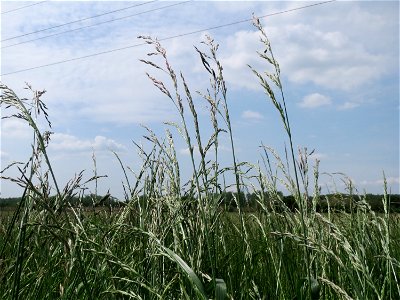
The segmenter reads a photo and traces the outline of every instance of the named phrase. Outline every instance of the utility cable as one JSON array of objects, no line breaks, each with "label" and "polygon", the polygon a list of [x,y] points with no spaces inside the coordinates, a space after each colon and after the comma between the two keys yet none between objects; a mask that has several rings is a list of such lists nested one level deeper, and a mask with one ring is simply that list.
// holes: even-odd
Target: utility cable
[{"label": "utility cable", "polygon": [[52,29],[57,28],[76,23],[84,21],[102,16],[125,10],[136,7],[148,4],[159,1],[160,0],[153,0],[151,1],[145,2],[138,4],[133,5],[123,8],[107,12],[97,15],[84,18],[76,20],[61,24],[42,29],[27,33],[12,37],[1,40],[1,42],[2,42],[14,39],[25,36],[34,34],[40,32],[46,31]]},{"label": "utility cable", "polygon": [[27,5],[13,9],[3,12],[1,12],[2,15],[5,14],[16,11],[29,7],[40,4],[50,1],[48,0],[44,0],[46,1],[42,1]]},{"label": "utility cable", "polygon": [[72,32],[81,30],[96,26],[118,21],[136,16],[152,12],[184,4],[192,1],[194,0],[187,0],[189,1],[185,1],[168,5],[153,9],[126,16],[118,18],[89,25],[57,33],[25,41],[1,47],[1,49],[3,49],[8,48],[27,43],[47,38]]},{"label": "utility cable", "polygon": [[[109,50],[95,53],[83,56],[47,64],[33,67],[19,70],[6,73],[0,75],[0,76],[4,76],[23,72],[32,70],[51,66],[69,62],[88,58],[110,53],[125,50],[145,45],[148,43],[138,43],[140,44],[131,45],[119,48]],[[202,32],[207,31],[218,29],[225,27],[236,25],[242,23],[252,21],[252,17],[247,19],[233,22],[206,28],[198,30],[180,34],[158,39],[158,41],[164,41],[172,39],[191,35]],[[258,17],[260,19],[268,17],[287,13],[308,8],[330,3],[337,0],[329,0],[331,1],[326,1],[312,4],[282,11],[265,15]]]}]

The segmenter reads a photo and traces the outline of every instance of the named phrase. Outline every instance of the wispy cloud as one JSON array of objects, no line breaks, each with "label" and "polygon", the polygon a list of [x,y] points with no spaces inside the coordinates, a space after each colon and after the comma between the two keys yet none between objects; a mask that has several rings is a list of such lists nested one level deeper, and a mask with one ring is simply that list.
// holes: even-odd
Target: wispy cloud
[{"label": "wispy cloud", "polygon": [[313,93],[306,96],[303,99],[299,104],[300,107],[305,108],[315,108],[323,106],[327,106],[331,105],[332,102],[330,98],[321,94],[317,93]]},{"label": "wispy cloud", "polygon": [[9,153],[2,151],[0,151],[0,158],[1,160],[5,160],[9,159],[10,156]]},{"label": "wispy cloud", "polygon": [[[360,184],[366,186],[375,185],[382,186],[383,189],[384,181],[383,179],[378,179],[376,180],[365,180],[360,182]],[[400,185],[400,177],[388,177],[387,176],[386,181],[389,186],[392,185]]]},{"label": "wispy cloud", "polygon": [[3,137],[15,139],[26,139],[30,137],[32,137],[32,131],[27,124],[23,120],[14,118],[8,118],[10,119],[5,119],[1,120],[1,125],[0,136]]},{"label": "wispy cloud", "polygon": [[261,113],[255,111],[249,110],[244,110],[241,116],[244,119],[251,121],[259,121],[265,118],[264,117]]},{"label": "wispy cloud", "polygon": [[[218,146],[219,153],[220,152],[231,152],[231,148],[227,146],[222,143],[221,142]],[[182,155],[187,156],[191,155],[188,147],[184,148],[179,149],[179,153]],[[193,148],[193,152],[195,156],[196,157],[200,157],[200,154],[199,149],[197,145],[196,144]],[[207,153],[208,156],[210,153],[210,149]],[[237,151],[240,152],[240,151],[239,147]],[[212,149],[214,149],[213,147]]]},{"label": "wispy cloud", "polygon": [[321,160],[326,159],[328,158],[328,154],[315,152],[308,157],[312,160]]},{"label": "wispy cloud", "polygon": [[77,137],[72,135],[59,133],[55,133],[51,138],[49,148],[56,151],[63,151],[68,152],[73,151],[77,152],[96,151],[121,151],[127,149],[124,145],[117,143],[114,139],[109,139],[103,136],[97,136],[93,139],[81,139]]},{"label": "wispy cloud", "polygon": [[353,102],[345,102],[345,103],[339,106],[338,109],[341,110],[348,110],[353,109],[360,106],[360,104]]},{"label": "wispy cloud", "polygon": [[251,90],[258,90],[259,86],[247,65],[251,65],[257,69],[262,68],[261,60],[257,56],[255,50],[259,48],[260,45],[259,40],[259,33],[253,30],[241,30],[231,35],[227,36],[223,42],[226,46],[226,50],[222,55],[221,61],[224,67],[225,80],[234,88],[245,88]]},{"label": "wispy cloud", "polygon": [[[395,66],[392,62],[398,58],[398,21],[388,16],[393,14],[390,10],[397,9],[396,5],[380,5],[376,3],[365,6],[356,4],[342,3],[336,2],[335,7],[335,14],[316,14],[313,10],[298,11],[283,18],[271,18],[267,30],[273,43],[274,48],[281,65],[291,82],[299,84],[313,83],[318,86],[334,90],[351,91],[362,88],[367,84],[382,78],[386,74],[393,72]],[[297,2],[288,2],[287,6],[297,6]],[[341,16],[338,22],[336,13]]]},{"label": "wispy cloud", "polygon": [[[189,154],[190,156],[190,151],[188,147],[186,148],[181,148],[179,151],[180,154],[188,156]],[[198,149],[196,146],[194,149],[194,153],[195,155],[198,154]]]}]

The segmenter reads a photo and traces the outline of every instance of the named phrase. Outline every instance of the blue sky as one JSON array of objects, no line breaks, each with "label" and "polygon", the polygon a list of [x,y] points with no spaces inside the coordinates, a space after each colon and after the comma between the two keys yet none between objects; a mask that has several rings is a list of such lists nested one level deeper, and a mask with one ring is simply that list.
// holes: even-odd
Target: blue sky
[{"label": "blue sky", "polygon": [[[261,20],[270,39],[276,57],[280,64],[286,99],[296,147],[315,149],[312,159],[320,159],[320,173],[342,172],[351,178],[360,192],[381,193],[383,189],[383,170],[393,193],[399,193],[399,2],[338,1],[269,17]],[[239,160],[255,163],[261,159],[259,144],[271,146],[283,157],[286,138],[277,113],[247,66],[249,64],[261,71],[266,70],[266,64],[257,57],[256,50],[263,50],[258,34],[249,22],[242,23],[214,30],[201,30],[250,18],[253,12],[260,16],[295,8],[313,3],[300,1],[231,1],[194,1],[164,8],[177,2],[157,1],[88,20],[13,39],[5,40],[19,35],[142,3],[131,1],[47,1],[40,4],[1,14],[1,74],[3,74],[141,43],[136,36],[145,35],[163,38],[200,30],[199,33],[163,41],[173,68],[183,71],[192,91],[206,91],[208,78],[194,49],[208,33],[220,44],[219,57],[224,67],[236,148]],[[36,89],[47,89],[43,99],[48,105],[54,133],[48,150],[61,186],[83,169],[87,179],[93,175],[92,152],[96,154],[98,173],[109,175],[99,182],[100,193],[109,192],[121,198],[123,174],[111,150],[117,151],[125,164],[135,170],[140,169],[140,161],[132,141],[145,144],[143,123],[162,135],[165,126],[162,122],[178,120],[174,106],[151,83],[144,73],[149,71],[154,75],[161,75],[139,61],[152,49],[147,46],[139,46],[98,56],[2,76],[1,80],[23,97],[30,96],[23,88],[26,81]],[[1,124],[1,163],[3,168],[12,161],[27,161],[29,154],[32,134],[27,126],[14,120],[5,119]],[[199,97],[195,99],[205,137],[211,132],[205,102]],[[189,160],[184,142],[174,133],[182,169],[189,175]],[[339,176],[335,174],[335,185],[329,175],[321,174],[320,181],[323,191],[344,188]],[[122,17],[128,18],[9,47],[13,44]],[[22,191],[10,182],[1,181],[1,197],[18,196]],[[33,3],[18,1],[1,1],[1,11],[5,12]],[[227,136],[222,139],[223,164],[229,165],[230,154]],[[8,175],[15,175],[17,170],[10,170]]]}]

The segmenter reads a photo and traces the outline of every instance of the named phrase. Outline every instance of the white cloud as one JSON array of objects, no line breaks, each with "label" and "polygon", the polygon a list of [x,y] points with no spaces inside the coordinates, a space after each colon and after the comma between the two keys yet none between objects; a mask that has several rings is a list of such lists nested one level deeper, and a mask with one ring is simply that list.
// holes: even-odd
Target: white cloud
[{"label": "white cloud", "polygon": [[[389,25],[382,20],[382,16],[377,16],[355,5],[335,4],[342,16],[339,25],[335,15],[319,17],[312,9],[287,14],[285,18],[273,17],[261,20],[269,37],[282,70],[282,75],[297,84],[313,83],[327,88],[348,90],[360,86],[384,74],[391,59],[391,53],[386,53],[385,43],[374,43],[374,50],[368,41],[376,36],[363,40],[359,29],[365,26],[374,32],[384,32]],[[54,103],[56,112],[67,118],[82,117],[97,121],[106,121],[114,123],[142,123],[165,120],[171,114],[171,106],[167,99],[156,90],[146,78],[145,71],[150,69],[137,62],[139,58],[143,58],[150,47],[140,47],[118,52],[5,77],[17,87],[29,76],[34,87],[44,87],[49,91],[46,95],[49,105]],[[13,48],[7,48],[3,50],[2,71],[7,72],[69,59],[111,49],[139,43],[135,36],[141,33],[161,37],[201,28],[201,23],[193,18],[183,27],[177,22],[161,26],[150,25],[159,14],[174,12],[170,9],[144,15],[136,24],[134,33],[128,24],[117,22],[107,30],[102,26],[61,36],[56,39],[46,39]],[[246,65],[250,64],[262,72],[266,67],[265,61],[258,58],[255,51],[264,48],[259,41],[259,33],[252,28],[249,21],[247,30],[233,30],[223,38],[215,39],[221,45],[219,55],[224,68],[224,74],[230,88],[260,90],[258,82]],[[111,10],[105,3],[91,2],[90,4],[80,3],[47,4],[40,7],[42,18],[8,18],[3,33],[11,36],[48,26],[62,21]],[[199,43],[199,36],[192,36],[163,42],[178,69],[187,70],[201,64],[191,45]],[[229,4],[233,10],[249,12],[252,6],[260,8],[260,15],[300,6],[297,2],[280,4],[268,2],[257,4]],[[216,5],[216,14],[220,14],[221,4],[201,4],[195,4],[202,8],[196,11],[185,5],[175,9],[179,17],[209,14],[210,10],[204,10],[204,6]],[[368,22],[371,18],[379,28],[375,29]],[[114,9],[125,5],[116,2]],[[196,72],[192,73],[189,77],[197,76]],[[19,83],[16,78],[24,78]],[[210,32],[214,36],[219,32]]]},{"label": "white cloud", "polygon": [[[75,119],[80,119],[84,118],[92,121],[119,124],[136,124],[157,121],[163,121],[170,115],[173,107],[168,99],[155,88],[145,74],[148,69],[136,59],[146,55],[138,52],[134,54],[126,52],[114,56],[97,57],[83,61],[79,64],[67,64],[32,72],[30,82],[35,89],[45,87],[47,91],[44,99],[50,110],[50,117],[58,122],[70,122]],[[11,57],[7,56],[6,62],[11,63],[13,60],[18,70],[30,65],[43,65],[53,56],[54,49],[43,47],[29,46],[25,52],[15,54]],[[15,88],[16,94],[21,94],[19,87],[23,86],[11,76],[6,78],[8,86]],[[57,56],[63,59],[69,59],[79,55],[72,54],[62,48],[58,52]],[[29,61],[28,53],[41,53],[34,56],[36,63]],[[84,56],[90,51],[79,53]]]},{"label": "white cloud", "polygon": [[219,0],[213,1],[217,2],[215,4],[215,8],[225,13],[229,12],[230,13],[239,13],[248,10],[253,10],[257,9],[255,1],[249,1],[235,0],[231,1]]},{"label": "white cloud", "polygon": [[20,119],[14,118],[7,118],[9,119],[5,119],[1,120],[1,137],[7,138],[18,139],[26,139],[30,137],[32,138],[33,137],[32,130],[26,123],[27,122]]},{"label": "white cloud", "polygon": [[255,111],[247,110],[245,111],[243,111],[242,115],[241,115],[243,119],[254,121],[259,121],[265,118],[264,117],[261,113]]},{"label": "white cloud", "polygon": [[[225,145],[224,142],[220,140],[219,142],[218,149],[219,152],[231,152],[231,148],[230,147]],[[179,149],[179,153],[185,156],[189,156],[190,154],[190,152],[188,147],[184,148]],[[195,157],[200,157],[200,154],[199,149],[197,145],[195,145],[193,151]],[[206,155],[207,157],[211,152],[213,156],[214,155],[213,150],[209,150]],[[238,148],[236,149],[235,147],[235,151],[240,153],[240,149]],[[213,149],[215,148],[210,148]]]},{"label": "white cloud", "polygon": [[317,93],[313,93],[306,96],[303,99],[299,104],[300,107],[305,108],[315,108],[323,106],[327,106],[331,105],[332,102],[330,98],[321,94]]},{"label": "white cloud", "polygon": [[[382,179],[379,179],[375,180],[364,180],[360,182],[361,185],[366,186],[381,186],[383,189],[384,184],[384,180]],[[389,187],[393,185],[397,185],[397,189],[399,187],[400,183],[400,177],[395,177],[391,176],[393,177],[388,177],[387,176],[386,181]]]},{"label": "white cloud", "polygon": [[[317,16],[310,19],[300,16],[285,17],[286,22],[282,23],[276,18],[272,18],[267,21],[261,20],[265,27],[266,32],[271,42],[275,56],[280,64],[282,72],[282,77],[286,77],[295,84],[307,84],[311,83],[325,88],[348,91],[362,86],[367,83],[380,78],[392,68],[393,54],[383,46],[379,50],[371,49],[367,41],[359,37],[354,39],[352,30],[359,30],[350,18],[345,18],[343,28],[330,28],[333,21],[328,18],[325,23]],[[227,37],[225,41],[221,42],[222,46],[226,48],[221,60],[224,67],[227,81],[235,87],[251,89],[259,89],[259,85],[256,79],[247,67],[248,63],[260,71],[264,71],[268,64],[257,56],[256,51],[263,49],[263,45],[259,42],[259,33],[254,30],[241,30]],[[351,12],[344,12],[347,16]]]},{"label": "white cloud", "polygon": [[[179,153],[183,155],[188,155],[186,156],[190,155],[190,151],[189,148],[181,148],[179,151]],[[198,153],[198,151],[195,151],[195,148],[194,151],[194,153]]]},{"label": "white cloud", "polygon": [[[181,148],[179,151],[180,154],[184,156],[190,156],[190,152],[188,147],[184,148]],[[200,158],[200,154],[198,146],[197,145],[193,147],[193,153],[194,157],[199,158]]]},{"label": "white cloud", "polygon": [[[384,75],[394,71],[393,61],[398,57],[398,23],[390,10],[395,9],[392,5],[380,5],[376,3],[367,5],[356,3],[352,4],[343,2],[337,2],[325,6],[321,6],[320,10],[328,12],[330,6],[335,7],[335,14],[327,13],[317,13],[311,9],[294,12],[282,18],[271,18],[267,21],[261,20],[265,25],[265,29],[270,38],[275,55],[281,64],[282,74],[292,82],[298,84],[306,84],[310,83],[327,88],[337,90],[352,91],[380,78]],[[286,4],[290,7],[298,6],[298,3],[293,2]],[[340,21],[337,20],[340,14]]]},{"label": "white cloud", "polygon": [[80,139],[77,137],[72,135],[59,133],[55,133],[55,134],[51,136],[51,141],[49,145],[49,148],[56,151],[60,151],[67,152],[72,151],[76,152],[97,151],[111,151],[109,150],[117,151],[126,150],[125,146],[103,136],[96,136],[93,140],[87,139]]},{"label": "white cloud", "polygon": [[0,151],[0,158],[1,160],[5,160],[9,159],[10,156],[9,153],[8,153],[4,151]]},{"label": "white cloud", "polygon": [[[389,177],[386,179],[388,184],[400,184],[400,177]],[[381,182],[383,183],[383,179]]]},{"label": "white cloud", "polygon": [[259,90],[259,84],[255,76],[251,72],[247,65],[250,65],[256,69],[262,68],[261,60],[260,62],[255,51],[260,48],[259,37],[258,32],[252,31],[239,31],[227,37],[226,40],[221,42],[221,46],[224,51],[221,56],[221,62],[224,68],[224,76],[229,85],[236,89],[243,88],[254,90]]},{"label": "white cloud", "polygon": [[[67,118],[69,122],[75,118],[84,118],[92,121],[119,124],[144,123],[165,121],[171,114],[173,107],[168,99],[157,90],[146,76],[146,70],[158,77],[152,69],[137,60],[146,57],[146,53],[154,50],[149,46],[142,46],[84,59],[29,71],[29,72],[4,76],[5,83],[15,89],[20,94],[18,90],[26,79],[35,88],[46,88],[46,104],[53,109],[50,116],[60,122]],[[6,73],[31,67],[45,65],[54,62],[68,60],[112,49],[144,43],[136,38],[140,34],[150,34],[154,36],[166,36],[183,29],[179,24],[163,27],[151,25],[147,26],[159,14],[173,12],[171,8],[140,17],[141,22],[135,22],[134,31],[130,23],[116,22],[108,27],[100,26],[33,42],[2,50],[2,72]],[[41,18],[11,18],[6,27],[1,29],[5,35],[12,36],[50,26],[55,23],[111,10],[109,5],[96,2],[85,3],[46,3],[41,10]],[[165,41],[166,46],[179,45],[181,49],[188,49],[194,54],[192,42],[183,47],[180,40]],[[127,6],[122,3],[112,4],[112,9]],[[188,56],[180,55],[187,66]],[[177,52],[167,48],[170,57]]]},{"label": "white cloud", "polygon": [[349,110],[360,106],[360,104],[353,102],[345,102],[345,103],[339,106],[338,109],[341,110]]},{"label": "white cloud", "polygon": [[322,153],[314,152],[313,154],[308,157],[312,160],[320,160],[327,159],[328,157],[328,155],[324,153]]}]

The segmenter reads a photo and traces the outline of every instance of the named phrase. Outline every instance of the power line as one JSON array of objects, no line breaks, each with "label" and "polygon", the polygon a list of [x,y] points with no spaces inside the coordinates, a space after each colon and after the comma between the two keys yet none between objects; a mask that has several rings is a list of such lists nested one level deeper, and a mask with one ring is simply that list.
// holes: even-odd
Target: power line
[{"label": "power line", "polygon": [[3,49],[8,48],[27,43],[47,38],[72,32],[77,31],[84,29],[113,22],[144,14],[156,11],[180,5],[193,1],[194,0],[187,0],[189,1],[185,1],[177,3],[176,3],[161,7],[145,11],[130,15],[118,18],[89,25],[57,33],[25,41],[1,47],[1,49]]},{"label": "power line", "polygon": [[[69,62],[88,58],[110,53],[125,50],[145,45],[148,43],[138,43],[140,44],[131,45],[95,53],[83,56],[56,62],[24,69],[2,74],[0,76],[4,76],[23,72],[32,70],[51,66]],[[187,36],[206,31],[218,29],[235,25],[242,23],[248,22],[252,20],[252,18],[242,20],[233,22],[215,26],[202,29],[185,33],[175,35],[159,39],[157,41],[164,41],[176,38]],[[282,11],[265,15],[258,17],[260,19],[268,17],[287,13],[308,8],[330,3],[337,0],[329,0],[331,1],[326,1],[312,4],[295,8]]]},{"label": "power line", "polygon": [[46,1],[42,1],[27,5],[17,8],[13,9],[3,12],[1,12],[1,14],[5,14],[19,10],[29,7],[40,4],[50,1],[48,0],[44,0]]},{"label": "power line", "polygon": [[2,42],[14,39],[25,36],[30,35],[41,32],[56,28],[62,27],[68,25],[84,21],[102,16],[125,10],[136,7],[148,4],[159,1],[160,0],[153,0],[151,1],[145,2],[138,4],[133,5],[123,8],[107,12],[97,15],[84,18],[57,25],[42,29],[27,33],[12,37],[1,40],[1,42]]}]

